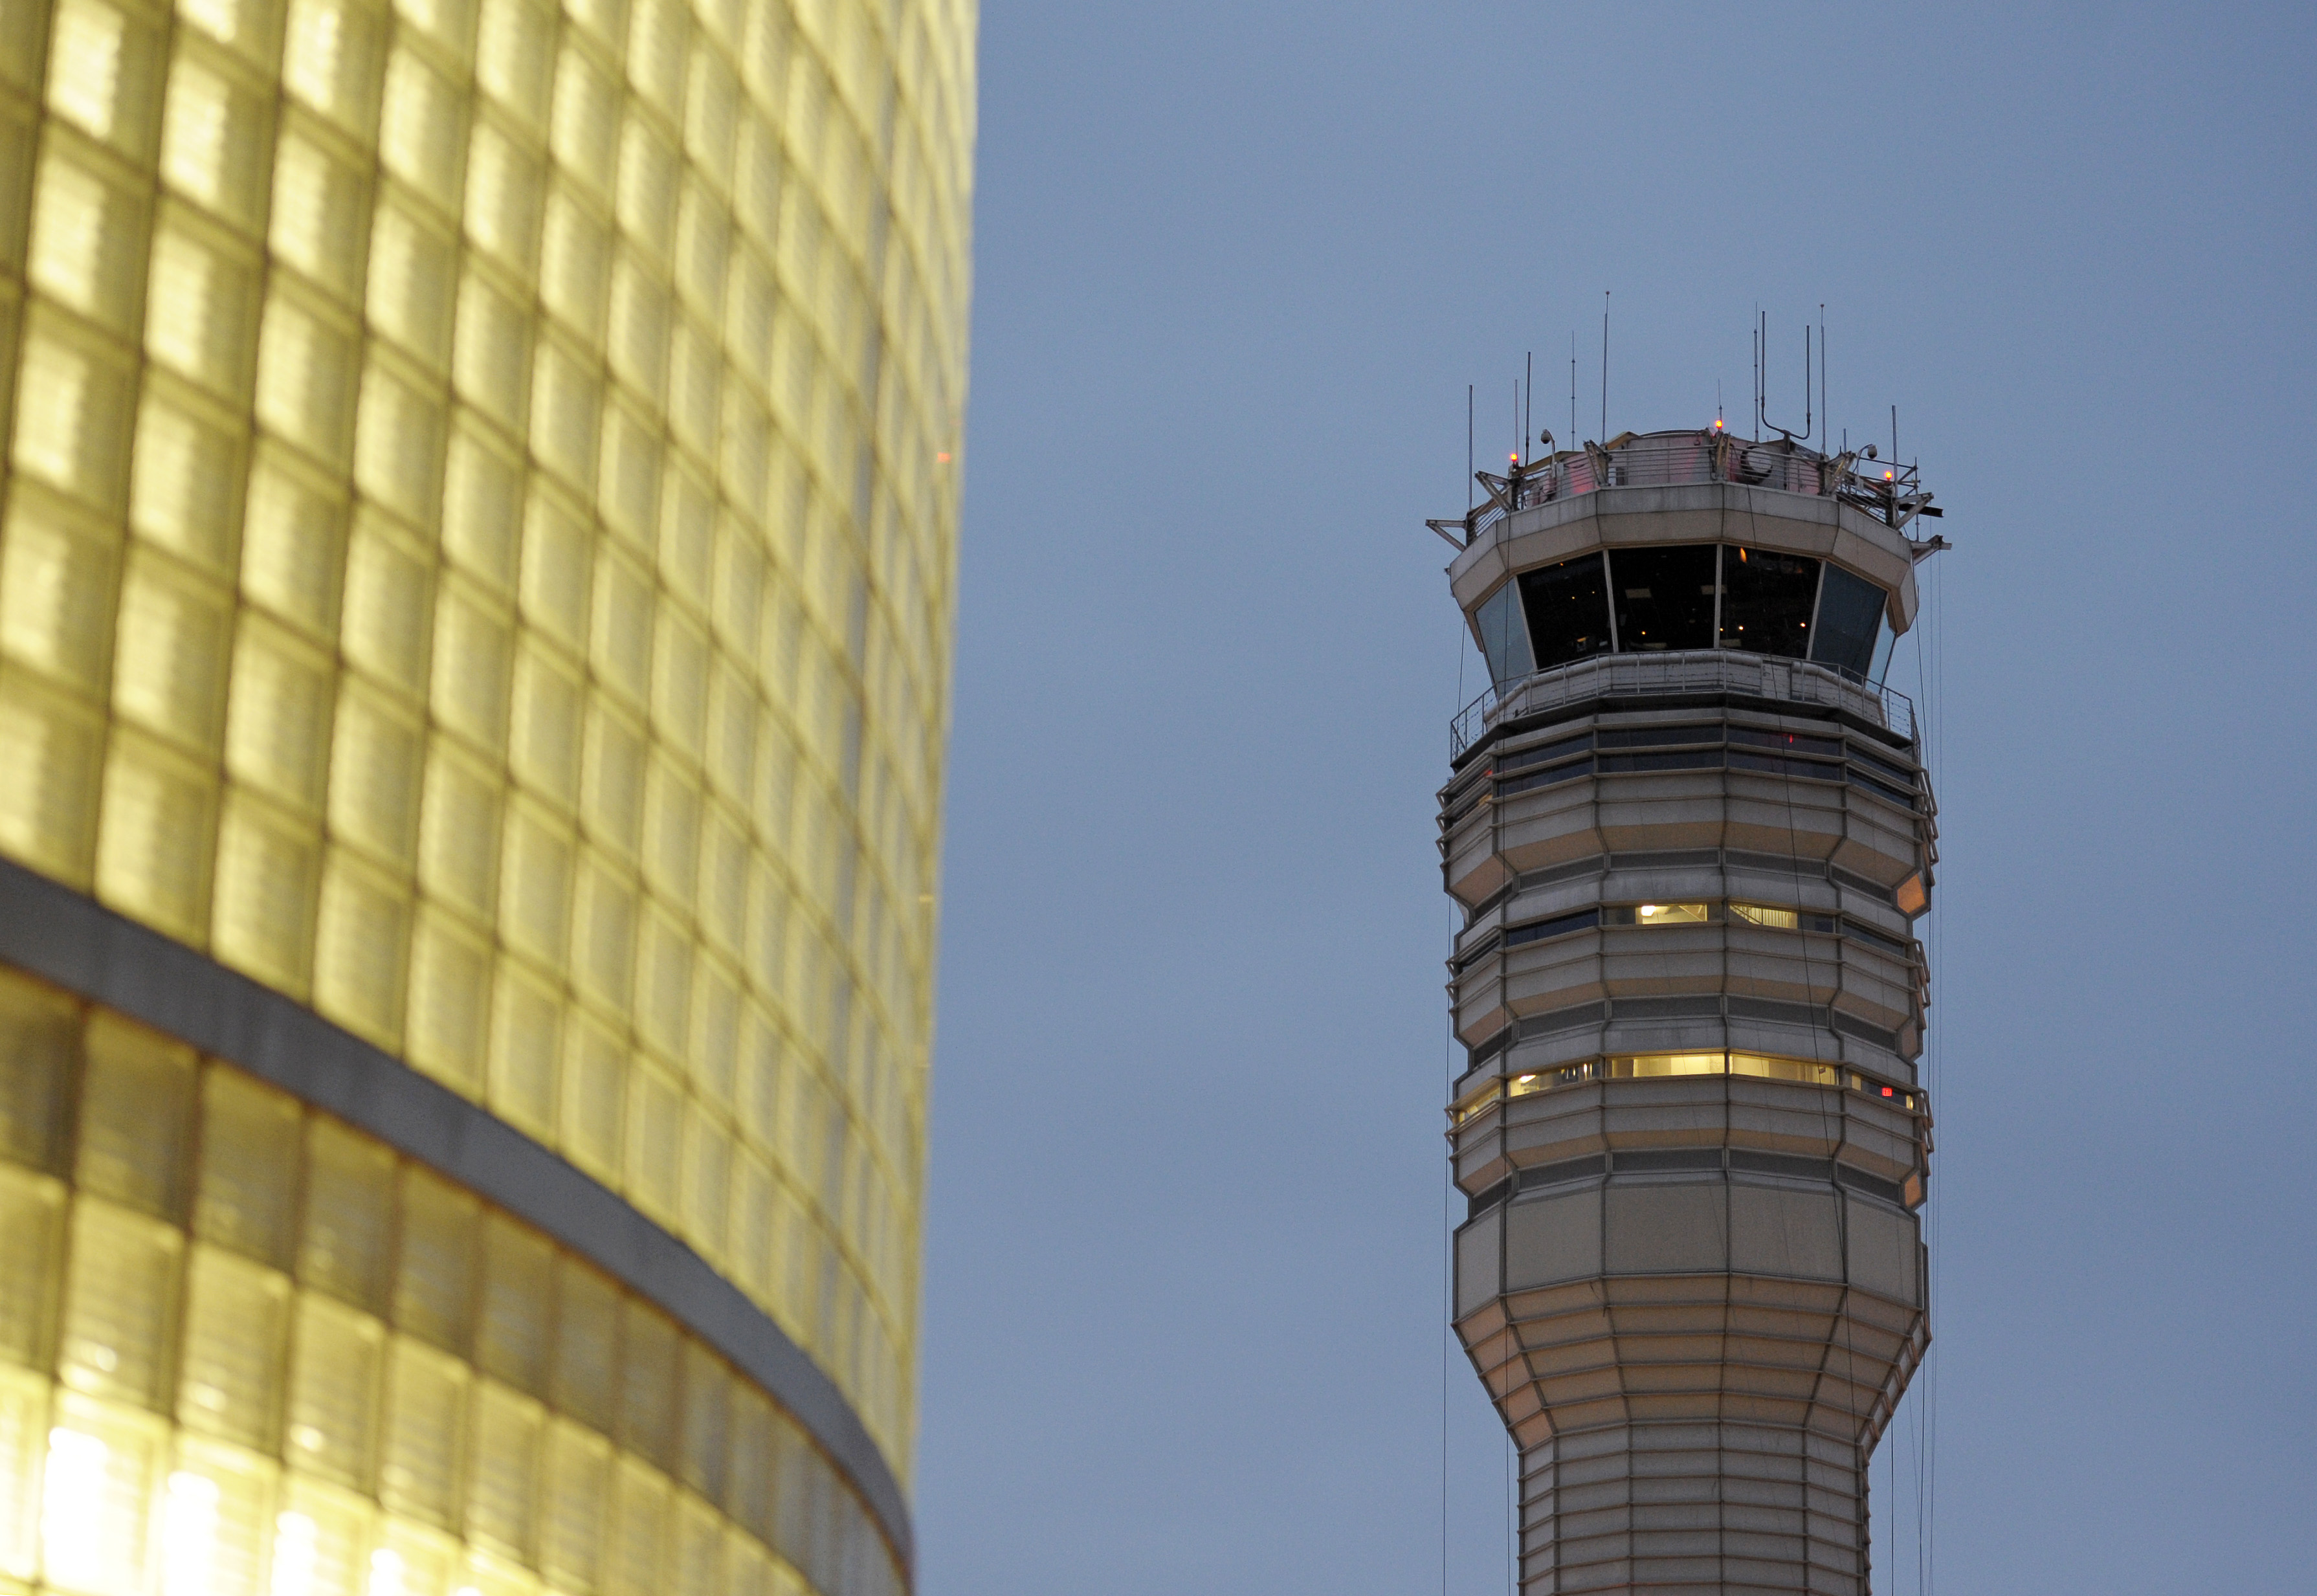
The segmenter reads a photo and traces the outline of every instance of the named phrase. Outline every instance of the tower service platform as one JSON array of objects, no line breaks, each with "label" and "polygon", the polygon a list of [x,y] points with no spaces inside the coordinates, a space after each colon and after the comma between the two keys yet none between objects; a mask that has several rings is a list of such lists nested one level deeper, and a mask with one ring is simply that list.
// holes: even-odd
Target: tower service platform
[{"label": "tower service platform", "polygon": [[1520,1591],[1865,1593],[1868,1587],[1867,1460],[1928,1346],[1927,1254],[1919,1232],[1931,1149],[1931,1108],[1916,1079],[1928,994],[1927,959],[1910,928],[1929,904],[1937,818],[1910,702],[1881,685],[1894,641],[1917,616],[1916,564],[1943,542],[1910,536],[1931,499],[1897,462],[1729,436],[1714,429],[1632,435],[1478,475],[1488,502],[1435,527],[1459,548],[1447,573],[1492,680],[1452,727],[1452,774],[1439,798],[1444,883],[1465,915],[1448,969],[1454,1033],[1469,1054],[1449,1093],[1452,1171],[1471,1208],[1454,1240],[1454,1323],[1520,1455]]}]

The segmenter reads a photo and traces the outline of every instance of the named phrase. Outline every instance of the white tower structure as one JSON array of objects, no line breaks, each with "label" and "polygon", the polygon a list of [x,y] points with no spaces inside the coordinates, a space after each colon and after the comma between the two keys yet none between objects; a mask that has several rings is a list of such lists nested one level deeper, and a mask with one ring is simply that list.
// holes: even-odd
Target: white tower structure
[{"label": "white tower structure", "polygon": [[1928,1346],[1927,1255],[1919,1232],[1931,1149],[1930,1107],[1916,1079],[1928,991],[1926,957],[1910,928],[1928,905],[1937,828],[1910,703],[1881,684],[1893,641],[1916,617],[1915,564],[1943,542],[1908,534],[1931,498],[1896,463],[1730,437],[1718,430],[1630,435],[1479,477],[1489,502],[1436,527],[1459,548],[1448,573],[1493,683],[1455,722],[1439,820],[1445,888],[1464,912],[1447,988],[1465,1061],[1449,1092],[1453,1173],[1471,1208],[1455,1238],[1455,1328],[1521,1455],[1521,1593],[1624,1591],[1866,1594],[1868,1457]]}]

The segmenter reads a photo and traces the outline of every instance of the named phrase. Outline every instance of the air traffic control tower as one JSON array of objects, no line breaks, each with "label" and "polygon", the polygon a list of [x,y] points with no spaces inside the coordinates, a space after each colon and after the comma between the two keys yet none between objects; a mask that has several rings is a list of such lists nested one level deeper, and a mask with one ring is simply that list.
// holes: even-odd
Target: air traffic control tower
[{"label": "air traffic control tower", "polygon": [[1464,913],[1447,986],[1464,1061],[1449,1090],[1453,1176],[1471,1206],[1455,1240],[1454,1325],[1521,1455],[1521,1592],[1867,1592],[1867,1460],[1928,1346],[1927,1255],[1919,1229],[1932,1146],[1930,1107],[1916,1079],[1928,996],[1926,955],[1910,928],[1928,906],[1937,829],[1910,704],[1880,685],[1893,641],[1916,618],[1915,564],[1938,545],[1910,536],[1931,498],[1895,463],[1728,436],[1717,429],[1624,435],[1480,476],[1487,502],[1435,527],[1458,547],[1448,575],[1493,683],[1455,722],[1439,821],[1445,885]]}]

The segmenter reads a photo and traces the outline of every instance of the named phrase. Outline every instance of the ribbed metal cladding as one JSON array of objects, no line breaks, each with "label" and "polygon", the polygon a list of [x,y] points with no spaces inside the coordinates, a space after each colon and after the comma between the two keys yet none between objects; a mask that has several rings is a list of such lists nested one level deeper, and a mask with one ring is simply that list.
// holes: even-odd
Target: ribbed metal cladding
[{"label": "ribbed metal cladding", "polygon": [[[1454,1323],[1520,1454],[1522,1595],[1622,1591],[1865,1594],[1869,1587],[1867,1462],[1928,1342],[1928,1271],[1918,1215],[1928,1183],[1931,1107],[1915,1079],[1928,995],[1923,951],[1911,934],[1936,864],[1936,811],[1903,702],[1810,661],[1749,655],[1722,649],[1589,659],[1502,684],[1440,796],[1444,883],[1468,919],[1449,961],[1448,997],[1468,1063],[1449,1091],[1453,1171],[1472,1210],[1455,1237]],[[1716,484],[1671,489],[1610,489],[1506,516],[1450,568],[1461,604],[1480,632],[1485,606],[1525,571],[1600,550],[1748,548],[1845,566],[1887,595],[1886,626],[1912,621],[1914,544],[1899,530],[1829,498]],[[1720,638],[1722,592],[1705,588]]]}]

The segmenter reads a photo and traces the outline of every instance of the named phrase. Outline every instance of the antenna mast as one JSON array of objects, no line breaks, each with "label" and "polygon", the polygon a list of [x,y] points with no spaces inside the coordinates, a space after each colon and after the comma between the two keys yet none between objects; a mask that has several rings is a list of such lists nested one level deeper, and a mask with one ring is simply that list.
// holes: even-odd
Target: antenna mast
[{"label": "antenna mast", "polygon": [[1601,400],[1601,422],[1600,441],[1606,445],[1608,436],[1606,424],[1606,395],[1609,364],[1609,291],[1605,291],[1604,298],[1605,305],[1603,324]]}]

